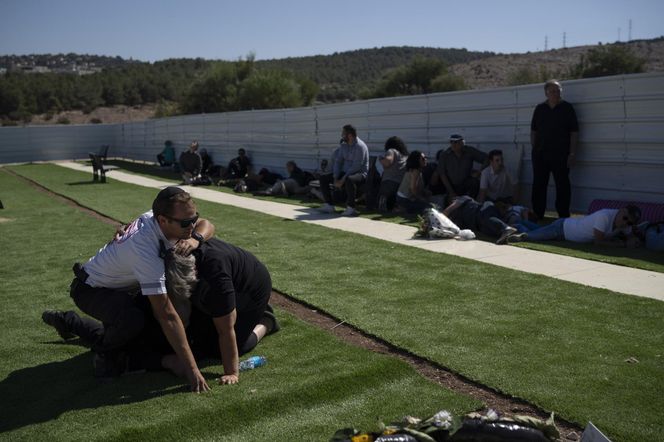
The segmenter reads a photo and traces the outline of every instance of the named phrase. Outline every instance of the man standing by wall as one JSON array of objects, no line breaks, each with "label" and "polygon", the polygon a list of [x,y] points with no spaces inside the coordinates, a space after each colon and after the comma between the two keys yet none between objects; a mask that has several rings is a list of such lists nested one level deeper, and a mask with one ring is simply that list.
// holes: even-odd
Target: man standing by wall
[{"label": "man standing by wall", "polygon": [[575,163],[578,140],[578,124],[576,114],[572,105],[561,99],[562,88],[559,82],[555,80],[548,80],[545,85],[546,101],[537,105],[534,111],[531,123],[531,135],[533,174],[532,199],[533,209],[538,218],[543,218],[546,208],[549,176],[553,173],[556,189],[556,197],[555,206],[560,218],[570,217],[571,187],[569,176],[569,170]]}]

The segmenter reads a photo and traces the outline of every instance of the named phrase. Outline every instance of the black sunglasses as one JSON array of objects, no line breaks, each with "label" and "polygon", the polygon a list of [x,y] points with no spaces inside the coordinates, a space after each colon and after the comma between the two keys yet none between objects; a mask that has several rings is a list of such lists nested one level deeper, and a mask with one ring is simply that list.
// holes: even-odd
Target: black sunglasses
[{"label": "black sunglasses", "polygon": [[194,224],[198,221],[199,217],[199,213],[197,211],[194,217],[186,219],[178,219],[171,217],[167,215],[162,215],[171,220],[179,223],[181,228],[185,229]]}]

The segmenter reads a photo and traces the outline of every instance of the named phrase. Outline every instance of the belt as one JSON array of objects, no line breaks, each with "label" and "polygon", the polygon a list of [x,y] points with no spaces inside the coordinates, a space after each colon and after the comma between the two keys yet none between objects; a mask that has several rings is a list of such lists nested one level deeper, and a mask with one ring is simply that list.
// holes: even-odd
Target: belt
[{"label": "belt", "polygon": [[78,280],[84,283],[86,283],[87,280],[89,276],[80,263],[76,262],[78,263],[75,263],[72,269],[75,276]]}]

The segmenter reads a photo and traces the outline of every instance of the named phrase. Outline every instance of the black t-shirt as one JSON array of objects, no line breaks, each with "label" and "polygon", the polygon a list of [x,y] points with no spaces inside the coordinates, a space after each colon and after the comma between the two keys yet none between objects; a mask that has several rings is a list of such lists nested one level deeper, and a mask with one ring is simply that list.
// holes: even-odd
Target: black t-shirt
[{"label": "black t-shirt", "polygon": [[541,103],[537,105],[534,111],[531,123],[531,130],[536,132],[535,148],[550,152],[556,152],[565,154],[569,154],[570,142],[570,134],[579,130],[576,114],[572,105],[566,101],[562,101],[552,109],[546,102]]},{"label": "black t-shirt", "polygon": [[469,199],[449,214],[449,219],[462,229],[469,229],[474,231],[478,230],[478,215],[481,209],[482,205],[474,200]]},{"label": "black t-shirt", "polygon": [[269,297],[271,289],[271,282],[269,274],[264,265],[251,253],[233,245],[212,237],[194,252],[198,271],[199,283],[192,300],[199,308],[214,317],[224,316],[236,309],[238,313],[252,310],[258,307],[265,296]]}]

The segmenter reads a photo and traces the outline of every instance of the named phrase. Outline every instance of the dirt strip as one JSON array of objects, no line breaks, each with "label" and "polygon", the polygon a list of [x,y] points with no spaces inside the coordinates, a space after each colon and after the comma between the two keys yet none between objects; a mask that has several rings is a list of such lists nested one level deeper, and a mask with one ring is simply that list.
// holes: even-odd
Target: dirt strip
[{"label": "dirt strip", "polygon": [[[502,414],[517,414],[531,416],[546,420],[550,414],[521,399],[512,397],[470,380],[437,364],[394,346],[379,338],[366,333],[308,304],[277,291],[272,291],[271,304],[288,312],[308,323],[336,336],[344,342],[370,351],[395,357],[404,361],[426,378],[452,391],[470,396],[484,403],[486,409],[492,408]],[[54,192],[29,179],[17,174],[9,169],[2,168],[7,172],[25,181],[35,188],[72,207],[76,208],[101,221],[117,227],[121,222],[92,209],[81,205],[74,200]],[[556,423],[565,442],[578,441],[583,429],[575,424],[561,419],[556,415]]]}]

